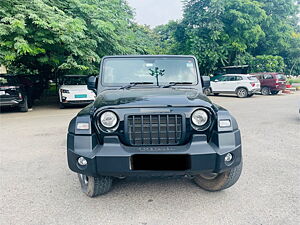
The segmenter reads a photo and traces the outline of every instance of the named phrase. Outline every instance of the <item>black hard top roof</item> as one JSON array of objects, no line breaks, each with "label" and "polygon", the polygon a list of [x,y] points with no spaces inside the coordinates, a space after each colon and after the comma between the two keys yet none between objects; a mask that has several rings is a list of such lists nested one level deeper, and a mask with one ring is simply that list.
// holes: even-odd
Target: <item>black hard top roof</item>
[{"label": "black hard top roof", "polygon": [[110,58],[194,58],[195,60],[195,56],[191,55],[114,55],[110,56],[104,56],[103,59]]}]

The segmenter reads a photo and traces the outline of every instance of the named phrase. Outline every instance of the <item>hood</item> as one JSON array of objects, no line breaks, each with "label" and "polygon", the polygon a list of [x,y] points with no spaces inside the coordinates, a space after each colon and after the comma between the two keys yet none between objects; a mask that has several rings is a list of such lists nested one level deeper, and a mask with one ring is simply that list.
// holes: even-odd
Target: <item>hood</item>
[{"label": "hood", "polygon": [[210,100],[204,95],[198,92],[194,89],[161,88],[150,88],[148,89],[133,89],[125,90],[127,89],[117,90],[107,90],[100,93],[97,97],[94,103],[94,108],[100,108],[108,106],[119,107],[125,108],[128,107],[166,107],[199,106],[203,106],[210,107],[212,104]]},{"label": "hood", "polygon": [[87,85],[62,85],[61,84],[60,89],[64,89],[72,91],[89,91],[87,87]]}]

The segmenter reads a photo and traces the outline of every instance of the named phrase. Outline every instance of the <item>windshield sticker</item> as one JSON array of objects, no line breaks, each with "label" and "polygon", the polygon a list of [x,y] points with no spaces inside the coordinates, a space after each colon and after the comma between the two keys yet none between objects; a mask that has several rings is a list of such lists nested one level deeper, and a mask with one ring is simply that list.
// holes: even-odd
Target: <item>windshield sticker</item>
[{"label": "windshield sticker", "polygon": [[188,62],[187,64],[186,62],[186,67],[189,68],[193,68],[194,66],[194,64],[190,62]]},{"label": "windshield sticker", "polygon": [[152,63],[146,63],[146,67],[153,67],[155,65]]}]

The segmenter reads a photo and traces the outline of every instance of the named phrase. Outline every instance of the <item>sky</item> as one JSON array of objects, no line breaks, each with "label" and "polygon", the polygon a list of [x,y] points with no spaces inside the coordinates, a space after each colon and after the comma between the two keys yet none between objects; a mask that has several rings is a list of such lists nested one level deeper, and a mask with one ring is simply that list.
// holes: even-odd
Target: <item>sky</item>
[{"label": "sky", "polygon": [[152,27],[159,25],[168,23],[169,20],[176,20],[181,18],[182,16],[182,5],[181,0],[127,0],[127,1],[131,7],[135,9],[136,15],[136,22],[140,24],[145,25],[143,24],[149,25]]}]

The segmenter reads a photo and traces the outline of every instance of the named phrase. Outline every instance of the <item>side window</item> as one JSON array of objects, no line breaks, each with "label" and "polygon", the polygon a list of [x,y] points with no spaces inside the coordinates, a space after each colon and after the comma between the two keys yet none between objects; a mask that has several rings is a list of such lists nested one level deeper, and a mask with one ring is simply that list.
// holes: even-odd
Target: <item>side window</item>
[{"label": "side window", "polygon": [[236,76],[228,76],[228,81],[236,81]]},{"label": "side window", "polygon": [[270,74],[265,74],[264,77],[264,79],[273,79],[273,76]]},{"label": "side window", "polygon": [[218,79],[220,81],[227,81],[228,76],[227,78],[227,76],[223,76]]},{"label": "side window", "polygon": [[244,79],[240,76],[237,76],[236,79],[238,81],[242,80]]}]

